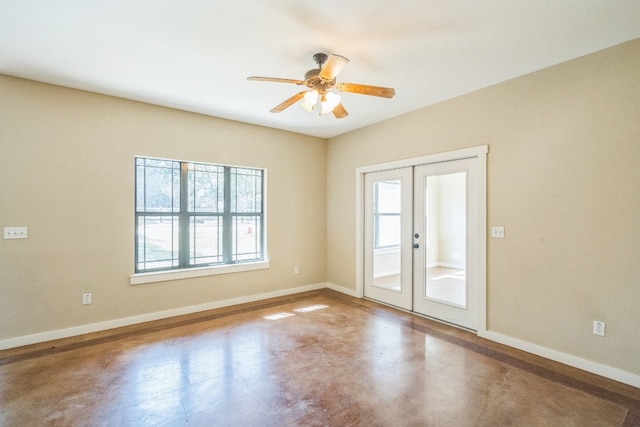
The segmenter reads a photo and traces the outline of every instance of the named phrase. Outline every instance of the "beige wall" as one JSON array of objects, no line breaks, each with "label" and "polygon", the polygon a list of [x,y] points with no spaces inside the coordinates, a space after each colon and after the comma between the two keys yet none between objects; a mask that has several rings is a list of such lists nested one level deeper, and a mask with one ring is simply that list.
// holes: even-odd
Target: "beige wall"
[{"label": "beige wall", "polygon": [[[505,225],[506,239],[488,239],[488,328],[494,332],[640,375],[640,197],[640,39],[630,42],[329,140],[327,157],[327,281],[355,290],[355,167],[475,146],[488,144],[488,225]],[[591,334],[593,319],[607,322],[607,335],[604,339]]]},{"label": "beige wall", "polygon": [[[4,76],[0,76],[0,226],[28,226],[28,240],[0,240],[0,340],[9,338],[233,298],[277,291],[325,281],[325,194],[326,144],[325,140],[99,95]],[[268,246],[272,268],[265,270],[131,286],[128,278],[133,272],[134,155],[140,155],[264,168],[268,169]],[[84,292],[92,292],[93,304],[86,306],[80,304]],[[294,264],[300,266],[300,274],[293,275]]]}]

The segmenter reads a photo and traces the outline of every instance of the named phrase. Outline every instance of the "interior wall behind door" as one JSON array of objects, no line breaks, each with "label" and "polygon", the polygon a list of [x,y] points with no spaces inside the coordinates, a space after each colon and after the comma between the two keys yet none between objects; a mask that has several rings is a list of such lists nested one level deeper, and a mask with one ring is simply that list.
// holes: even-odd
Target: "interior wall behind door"
[{"label": "interior wall behind door", "polygon": [[464,175],[455,174],[453,175],[441,175],[429,177],[429,182],[427,200],[429,222],[426,235],[427,241],[427,267],[442,266],[454,268],[464,268],[466,264],[466,255],[465,244],[466,234],[465,229],[459,226],[464,223],[464,210],[466,194],[465,190]]}]

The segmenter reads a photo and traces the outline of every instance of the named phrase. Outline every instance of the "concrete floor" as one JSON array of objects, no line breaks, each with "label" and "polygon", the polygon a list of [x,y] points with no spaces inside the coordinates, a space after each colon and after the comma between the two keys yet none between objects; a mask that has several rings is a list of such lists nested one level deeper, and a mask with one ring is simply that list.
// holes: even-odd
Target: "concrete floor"
[{"label": "concrete floor", "polygon": [[327,289],[257,302],[48,343],[0,352],[0,426],[292,426],[411,426],[640,426],[640,390],[478,338],[473,334],[365,300],[351,298]]}]

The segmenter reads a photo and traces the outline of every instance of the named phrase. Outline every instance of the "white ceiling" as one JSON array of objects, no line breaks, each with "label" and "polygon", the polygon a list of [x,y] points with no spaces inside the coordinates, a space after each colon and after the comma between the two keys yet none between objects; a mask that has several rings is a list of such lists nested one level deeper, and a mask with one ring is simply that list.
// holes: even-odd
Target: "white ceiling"
[{"label": "white ceiling", "polygon": [[[350,1],[326,0],[243,0],[233,1],[211,0],[0,0],[0,73],[326,138],[356,129],[558,63],[640,37],[640,0],[364,0]],[[315,52],[336,53],[351,59],[349,64],[340,74],[337,81],[394,87],[397,95],[392,99],[345,93],[342,100],[350,115],[342,120],[307,112],[296,104],[278,115],[268,111],[302,89],[297,85],[245,80],[249,75],[303,79],[306,71],[316,67],[311,57]]]}]

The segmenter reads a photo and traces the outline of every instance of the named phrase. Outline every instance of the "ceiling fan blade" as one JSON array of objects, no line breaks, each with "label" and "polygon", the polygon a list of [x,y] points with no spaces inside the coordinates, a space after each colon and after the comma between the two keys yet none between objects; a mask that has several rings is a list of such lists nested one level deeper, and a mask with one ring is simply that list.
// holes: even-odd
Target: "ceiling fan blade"
[{"label": "ceiling fan blade", "polygon": [[342,103],[339,103],[332,111],[334,116],[338,119],[344,118],[348,116],[349,114],[344,107]]},{"label": "ceiling fan blade", "polygon": [[276,82],[283,83],[290,83],[300,85],[304,84],[304,81],[291,79],[279,78],[266,77],[254,76],[250,76],[252,77],[247,77],[247,80],[256,81]]},{"label": "ceiling fan blade", "polygon": [[286,100],[277,106],[270,110],[271,113],[277,113],[281,112],[290,106],[302,99],[307,91],[303,91]]},{"label": "ceiling fan blade", "polygon": [[395,90],[392,88],[381,87],[375,86],[358,84],[350,83],[339,83],[336,87],[339,91],[374,96],[382,97],[387,98],[392,98],[395,94]]},{"label": "ceiling fan blade", "polygon": [[348,64],[349,60],[341,55],[331,54],[322,68],[319,75],[322,79],[330,81],[334,80],[340,71]]}]

